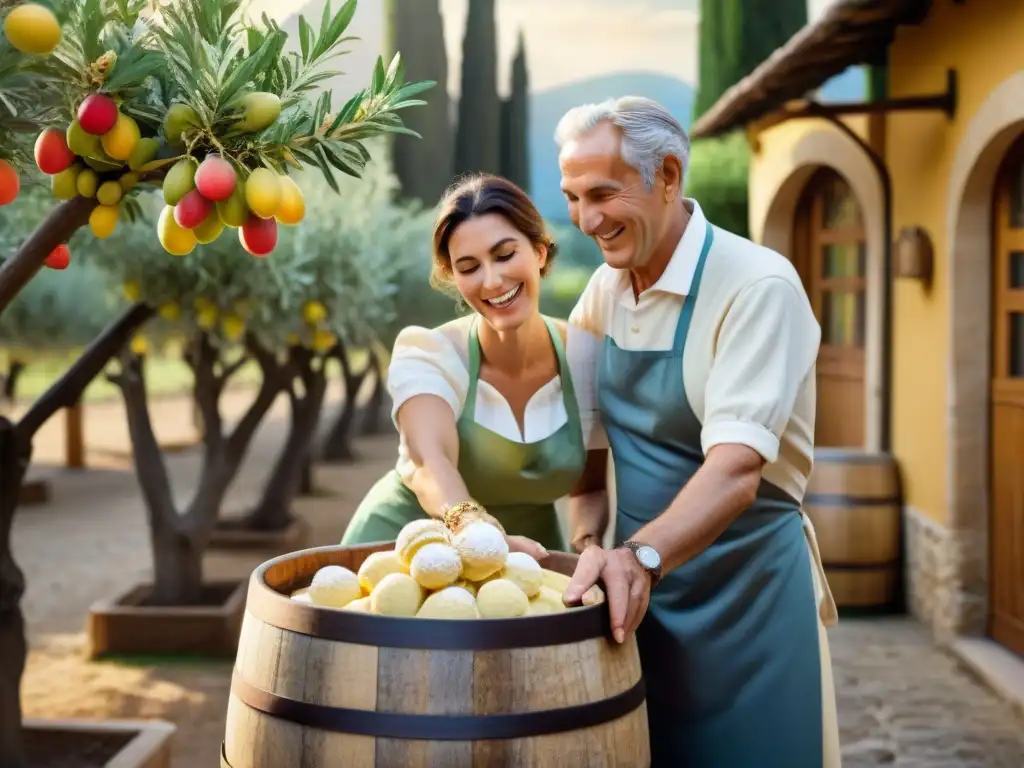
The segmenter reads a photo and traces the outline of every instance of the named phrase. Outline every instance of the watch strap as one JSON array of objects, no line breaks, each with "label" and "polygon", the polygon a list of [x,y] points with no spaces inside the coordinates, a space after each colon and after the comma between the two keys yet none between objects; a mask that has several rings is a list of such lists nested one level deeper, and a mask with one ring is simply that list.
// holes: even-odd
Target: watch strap
[{"label": "watch strap", "polygon": [[654,568],[647,567],[640,559],[638,554],[638,550],[643,547],[649,547],[649,545],[630,540],[627,540],[621,545],[631,550],[636,558],[638,563],[652,578],[652,588],[661,580],[662,570],[660,565]]}]

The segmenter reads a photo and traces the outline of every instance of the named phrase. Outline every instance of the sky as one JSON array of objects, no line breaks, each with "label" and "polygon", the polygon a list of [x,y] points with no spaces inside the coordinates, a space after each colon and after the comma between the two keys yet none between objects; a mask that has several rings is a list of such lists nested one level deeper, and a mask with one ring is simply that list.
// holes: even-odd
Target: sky
[{"label": "sky", "polygon": [[[618,71],[650,71],[677,77],[689,83],[696,84],[699,0],[497,0],[499,47],[499,90],[507,91],[510,66],[520,28],[524,32],[532,91],[542,91],[570,82]],[[446,45],[449,56],[449,92],[458,94],[463,30],[469,0],[440,0],[445,26]],[[364,38],[354,46],[376,53],[382,28],[382,0],[361,0],[350,32]],[[252,0],[251,9],[265,12],[279,21],[309,5],[316,10],[305,10],[306,17],[318,25],[323,0]],[[367,55],[353,56],[345,70],[362,82],[368,75]],[[812,21],[836,0],[808,0],[808,17]],[[332,8],[340,8],[342,0],[333,0]]]}]

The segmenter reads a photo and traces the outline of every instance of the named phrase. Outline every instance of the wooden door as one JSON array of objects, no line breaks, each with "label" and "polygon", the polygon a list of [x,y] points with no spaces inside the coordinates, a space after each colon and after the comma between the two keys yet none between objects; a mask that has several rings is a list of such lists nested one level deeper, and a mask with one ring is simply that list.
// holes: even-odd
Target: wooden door
[{"label": "wooden door", "polygon": [[795,225],[795,264],[800,273],[822,331],[821,345],[817,362],[817,405],[815,440],[817,446],[844,447],[863,447],[865,434],[866,241],[861,208],[847,182],[831,169],[820,169],[810,180],[799,202]]},{"label": "wooden door", "polygon": [[1012,651],[1024,656],[1024,141],[1023,137],[1006,157],[996,185],[994,202],[993,315],[993,364],[991,388],[990,446],[990,632],[994,639]]}]

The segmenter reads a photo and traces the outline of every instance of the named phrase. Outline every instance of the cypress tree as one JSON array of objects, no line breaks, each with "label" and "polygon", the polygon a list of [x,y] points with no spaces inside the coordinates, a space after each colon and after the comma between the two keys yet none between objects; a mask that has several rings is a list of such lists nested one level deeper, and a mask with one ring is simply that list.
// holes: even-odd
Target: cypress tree
[{"label": "cypress tree", "polygon": [[407,81],[434,80],[437,84],[426,97],[427,104],[404,114],[406,125],[423,136],[422,141],[409,136],[397,135],[393,137],[391,151],[393,168],[401,184],[403,197],[420,199],[427,206],[434,206],[452,177],[453,130],[451,123],[449,95],[447,89],[448,65],[439,0],[385,0],[385,59],[391,58],[396,50],[402,53]]},{"label": "cypress tree", "polygon": [[520,29],[515,57],[512,64],[510,90],[510,96],[502,102],[502,111],[501,174],[529,192],[529,149],[528,145],[529,89],[524,37]]},{"label": "cypress tree", "polygon": [[469,4],[462,49],[461,85],[458,112],[458,125],[456,134],[454,171],[456,175],[471,172],[501,173],[501,102],[497,89],[495,0],[473,0]]},{"label": "cypress tree", "polygon": [[694,120],[706,112],[729,88],[751,72],[807,23],[807,0],[702,0],[699,45],[699,85],[694,108]]}]

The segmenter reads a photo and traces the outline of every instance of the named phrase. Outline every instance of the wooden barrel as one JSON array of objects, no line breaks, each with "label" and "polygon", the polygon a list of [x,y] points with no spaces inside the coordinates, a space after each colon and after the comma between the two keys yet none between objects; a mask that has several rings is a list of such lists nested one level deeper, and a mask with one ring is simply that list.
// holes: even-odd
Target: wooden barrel
[{"label": "wooden barrel", "polygon": [[804,509],[814,525],[826,576],[838,607],[878,607],[891,604],[897,596],[901,563],[901,496],[897,461],[891,454],[862,452],[846,449],[820,449],[815,450],[814,465],[804,502]]},{"label": "wooden barrel", "polygon": [[[607,603],[552,614],[500,620],[436,620],[388,617],[327,609],[288,599],[288,593],[308,585],[315,571],[326,565],[343,565],[355,571],[370,553],[393,548],[390,543],[309,549],[272,559],[253,571],[229,697],[222,765],[228,768],[354,768],[470,768],[574,766],[645,767],[650,765],[644,685],[634,636],[621,645],[612,641]],[[571,575],[577,556],[553,553],[543,565]]]}]

